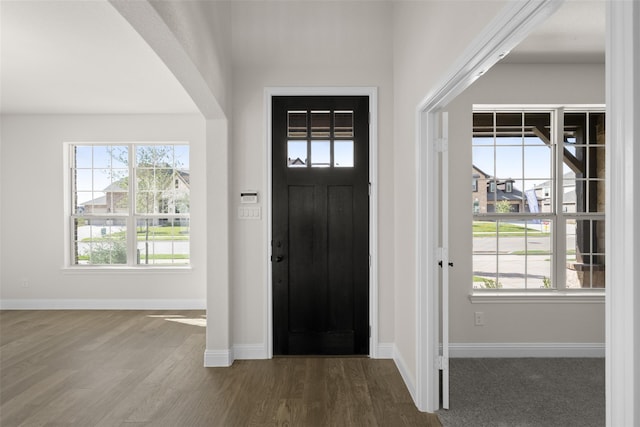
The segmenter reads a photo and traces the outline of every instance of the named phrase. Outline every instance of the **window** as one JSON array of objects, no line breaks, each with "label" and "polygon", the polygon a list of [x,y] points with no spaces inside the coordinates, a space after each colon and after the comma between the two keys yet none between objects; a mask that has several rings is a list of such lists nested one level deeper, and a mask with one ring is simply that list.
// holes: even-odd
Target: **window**
[{"label": "window", "polygon": [[570,108],[541,110],[515,109],[507,107],[503,110],[475,108],[473,116],[472,171],[481,170],[485,172],[490,183],[486,197],[471,196],[480,205],[473,210],[473,289],[571,290],[605,288],[605,219],[604,215],[605,191],[605,113],[601,110],[575,111]]},{"label": "window", "polygon": [[146,144],[70,144],[70,218],[70,264],[78,266],[167,266],[188,265],[190,261],[190,193],[189,144]]},{"label": "window", "polygon": [[287,167],[292,168],[353,168],[355,155],[354,150],[354,136],[353,111],[333,110],[335,111],[288,111],[287,148]]},{"label": "window", "polygon": [[507,181],[505,184],[505,191],[508,193],[512,193],[513,191],[513,182],[511,181]]}]

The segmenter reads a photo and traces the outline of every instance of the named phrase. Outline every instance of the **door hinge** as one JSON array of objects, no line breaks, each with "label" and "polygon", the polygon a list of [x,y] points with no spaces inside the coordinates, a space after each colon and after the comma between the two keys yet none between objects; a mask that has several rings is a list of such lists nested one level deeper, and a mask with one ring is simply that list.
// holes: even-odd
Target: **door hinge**
[{"label": "door hinge", "polygon": [[444,371],[448,370],[448,358],[446,358],[442,356],[438,356],[437,360],[436,361],[436,368],[439,370],[444,370]]},{"label": "door hinge", "polygon": [[369,327],[369,338],[371,338],[371,337],[372,331],[371,333],[372,329],[370,325]]},{"label": "door hinge", "polygon": [[438,260],[438,265],[443,268],[443,260],[448,258],[448,253],[447,248],[442,247],[438,247],[437,249],[436,247],[436,257]]},{"label": "door hinge", "polygon": [[369,267],[371,267],[372,263],[372,257],[370,253],[369,255]]},{"label": "door hinge", "polygon": [[435,144],[435,148],[436,152],[441,153],[447,151],[448,151],[448,139],[444,138],[437,138]]},{"label": "door hinge", "polygon": [[370,181],[368,184],[368,196],[371,196],[371,191],[372,185]]}]

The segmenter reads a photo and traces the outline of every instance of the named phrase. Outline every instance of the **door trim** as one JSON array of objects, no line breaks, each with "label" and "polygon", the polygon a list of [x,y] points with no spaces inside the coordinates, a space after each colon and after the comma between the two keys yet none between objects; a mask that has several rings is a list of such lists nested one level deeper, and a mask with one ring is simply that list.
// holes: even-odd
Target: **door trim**
[{"label": "door trim", "polygon": [[559,8],[563,1],[539,0],[527,0],[519,2],[512,2],[505,6],[464,52],[443,78],[417,106],[415,119],[416,127],[416,147],[417,167],[416,198],[417,202],[416,217],[417,244],[416,249],[416,376],[414,402],[420,411],[433,412],[439,409],[439,388],[440,384],[438,368],[439,344],[441,323],[438,315],[440,308],[441,295],[438,287],[436,247],[439,220],[437,203],[438,197],[437,183],[440,172],[437,161],[436,144],[441,132],[437,122],[437,116],[451,101],[500,60],[538,25],[543,22]]},{"label": "door trim", "polygon": [[369,249],[371,258],[369,273],[369,319],[371,330],[369,341],[369,357],[378,359],[378,312],[378,268],[377,231],[378,215],[377,206],[378,146],[377,124],[378,120],[377,107],[377,87],[265,87],[264,101],[266,142],[266,200],[265,242],[267,255],[264,261],[264,269],[267,273],[265,289],[266,303],[264,320],[265,352],[268,358],[273,358],[273,322],[272,265],[270,261],[272,234],[272,100],[273,96],[368,96],[370,117],[369,124],[369,178],[370,186],[369,209]]}]

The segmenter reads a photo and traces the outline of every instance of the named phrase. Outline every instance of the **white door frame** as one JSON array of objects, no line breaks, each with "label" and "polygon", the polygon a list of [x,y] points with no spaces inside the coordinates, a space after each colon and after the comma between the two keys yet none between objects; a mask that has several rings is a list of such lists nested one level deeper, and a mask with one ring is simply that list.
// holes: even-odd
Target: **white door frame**
[{"label": "white door frame", "polygon": [[[636,218],[640,205],[640,113],[640,3],[636,1],[607,1],[606,87],[608,156],[607,161],[607,203],[606,214],[608,218],[606,288],[606,426],[640,426],[640,409],[636,405],[640,394],[640,317],[634,313],[640,306],[640,292],[637,287],[640,270],[640,230]],[[437,278],[433,273],[435,232],[432,220],[437,219],[434,201],[436,180],[430,168],[434,165],[436,133],[434,115],[525,37],[535,25],[543,21],[561,5],[561,1],[529,1],[510,3],[455,66],[447,79],[425,98],[417,109],[418,197],[418,272],[417,292],[418,298],[417,357],[417,404],[420,410],[433,411],[439,409],[438,394],[439,382],[435,363],[438,355]],[[432,268],[420,268],[423,262]]]},{"label": "white door frame", "polygon": [[378,236],[378,209],[377,189],[378,185],[378,137],[377,128],[378,116],[377,87],[266,87],[264,101],[267,161],[266,170],[266,177],[267,187],[265,232],[267,249],[266,269],[267,273],[266,288],[265,328],[264,335],[266,339],[264,351],[268,358],[273,358],[273,324],[272,263],[270,263],[272,234],[272,100],[273,96],[368,96],[370,117],[369,124],[369,178],[370,186],[369,209],[369,244],[370,258],[369,281],[369,324],[371,328],[369,343],[369,357],[378,358],[379,309],[378,304],[378,250],[377,246]]},{"label": "white door frame", "polygon": [[528,0],[510,2],[465,51],[442,81],[424,99],[419,105],[416,112],[417,204],[417,225],[416,294],[417,298],[416,353],[416,404],[420,410],[431,412],[439,410],[439,391],[440,383],[438,371],[440,328],[439,310],[440,304],[437,249],[439,218],[438,194],[439,170],[437,166],[437,142],[439,135],[436,116],[450,102],[503,57],[535,28],[560,7],[562,0]]}]

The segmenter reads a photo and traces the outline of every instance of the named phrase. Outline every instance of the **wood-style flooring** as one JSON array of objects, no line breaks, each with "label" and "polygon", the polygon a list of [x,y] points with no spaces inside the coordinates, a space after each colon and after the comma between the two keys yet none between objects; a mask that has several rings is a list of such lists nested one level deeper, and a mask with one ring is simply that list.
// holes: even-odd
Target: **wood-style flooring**
[{"label": "wood-style flooring", "polygon": [[0,426],[172,426],[442,426],[435,415],[417,411],[393,361],[362,358],[276,358],[271,360],[237,361],[229,368],[204,368],[205,316],[204,311],[0,311]]}]

